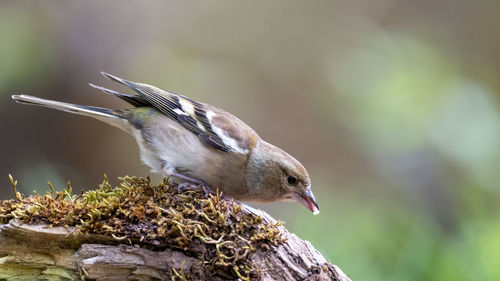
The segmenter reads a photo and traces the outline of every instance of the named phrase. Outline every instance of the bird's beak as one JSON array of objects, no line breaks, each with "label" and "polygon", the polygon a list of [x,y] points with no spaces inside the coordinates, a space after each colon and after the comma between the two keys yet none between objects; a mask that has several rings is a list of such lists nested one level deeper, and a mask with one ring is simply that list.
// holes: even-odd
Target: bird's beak
[{"label": "bird's beak", "polygon": [[313,212],[314,215],[320,214],[319,207],[313,194],[311,188],[309,188],[304,191],[296,193],[293,194],[294,199]]}]

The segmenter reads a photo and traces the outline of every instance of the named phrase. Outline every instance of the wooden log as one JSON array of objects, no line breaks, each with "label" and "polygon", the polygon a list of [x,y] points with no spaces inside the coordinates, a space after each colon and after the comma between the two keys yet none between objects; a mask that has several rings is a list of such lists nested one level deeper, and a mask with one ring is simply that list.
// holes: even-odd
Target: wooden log
[{"label": "wooden log", "polygon": [[[224,227],[240,218],[257,218],[258,225],[272,225],[271,230],[279,232],[279,243],[249,243],[253,249],[230,249],[232,253],[243,253],[246,263],[238,263],[223,251],[223,247],[242,247],[226,236],[208,238],[194,235],[183,247],[166,244],[167,239],[158,242],[159,236],[149,241],[143,236],[134,237],[134,233],[143,231],[129,223],[125,229],[132,231],[126,236],[117,236],[95,231],[81,232],[81,226],[54,226],[49,217],[52,211],[61,209],[50,209],[55,200],[63,200],[69,216],[81,211],[80,220],[88,219],[86,205],[78,203],[80,196],[39,196],[23,198],[16,192],[17,200],[1,202],[0,223],[0,280],[15,280],[211,280],[327,280],[346,281],[350,280],[339,268],[326,260],[312,245],[287,230],[266,213],[230,199],[216,198],[199,200],[212,206],[231,206],[219,209],[229,213],[222,215],[227,219],[216,222],[215,217],[209,218],[202,214],[200,223],[188,217],[184,220],[194,223],[205,224],[205,234],[212,227]],[[160,192],[158,186],[150,186],[149,181],[140,181],[145,186],[139,188],[133,185],[138,183],[131,180],[120,192],[120,199],[113,203],[127,202],[127,207],[132,208],[131,198],[140,198],[141,192]],[[106,221],[120,220],[119,225],[127,223],[119,212],[109,212]],[[205,257],[215,255],[214,251],[223,256],[222,261],[234,261],[220,266],[221,259],[214,258],[209,262]],[[65,220],[59,212],[57,222],[66,222],[74,220]],[[174,192],[165,184],[163,192]],[[100,226],[101,220],[93,219],[92,223]],[[130,198],[126,199],[126,190],[131,190]],[[236,208],[240,213],[236,218],[233,213]],[[151,202],[161,202],[165,200],[157,200],[148,202],[151,208]],[[108,230],[111,226],[107,225],[101,229]],[[117,192],[106,187],[107,192]],[[179,199],[175,204],[186,202]],[[165,217],[171,213],[165,210]],[[254,226],[255,231],[263,230]],[[212,221],[213,225],[208,225],[208,221]],[[246,270],[247,274],[240,274]],[[172,193],[167,196],[176,196]]]}]

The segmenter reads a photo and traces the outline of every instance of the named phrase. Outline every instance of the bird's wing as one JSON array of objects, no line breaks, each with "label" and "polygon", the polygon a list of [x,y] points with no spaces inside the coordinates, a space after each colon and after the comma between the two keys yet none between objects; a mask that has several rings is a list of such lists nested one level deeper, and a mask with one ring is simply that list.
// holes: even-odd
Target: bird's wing
[{"label": "bird's wing", "polygon": [[256,141],[257,135],[250,127],[240,120],[232,115],[220,109],[206,104],[200,103],[183,96],[168,92],[150,85],[128,81],[103,72],[103,75],[112,80],[120,83],[130,88],[136,92],[149,103],[162,113],[182,124],[183,126],[197,135],[206,143],[222,151],[229,151],[247,154]]},{"label": "bird's wing", "polygon": [[151,104],[141,96],[132,94],[125,94],[109,89],[89,83],[90,86],[97,89],[102,91],[102,92],[116,96],[127,102],[135,107],[150,106],[151,106]]}]

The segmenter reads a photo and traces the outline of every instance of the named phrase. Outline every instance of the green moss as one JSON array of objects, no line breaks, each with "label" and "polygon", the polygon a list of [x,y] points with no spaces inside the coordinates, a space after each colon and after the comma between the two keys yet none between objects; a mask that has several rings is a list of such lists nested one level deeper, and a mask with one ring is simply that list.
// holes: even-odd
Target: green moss
[{"label": "green moss", "polygon": [[[241,205],[231,200],[222,199],[220,194],[205,196],[202,191],[192,190],[180,192],[166,180],[156,186],[151,184],[149,178],[143,178],[126,176],[120,179],[120,186],[112,187],[106,177],[96,190],[91,190],[77,195],[71,194],[71,186],[62,191],[54,192],[53,188],[43,196],[37,194],[27,197],[17,192],[16,187],[17,183],[11,178],[16,200],[0,201],[0,223],[6,224],[12,219],[18,219],[31,224],[43,223],[55,226],[74,227],[83,234],[96,234],[108,236],[116,243],[129,243],[136,244],[156,250],[167,249],[179,250],[188,255],[200,259],[212,274],[228,278],[239,278],[244,280],[250,278],[255,271],[249,259],[251,253],[260,248],[267,250],[273,245],[281,243],[284,239],[276,224],[264,224],[261,217],[242,212]],[[174,275],[183,276],[183,271],[175,271]]]}]

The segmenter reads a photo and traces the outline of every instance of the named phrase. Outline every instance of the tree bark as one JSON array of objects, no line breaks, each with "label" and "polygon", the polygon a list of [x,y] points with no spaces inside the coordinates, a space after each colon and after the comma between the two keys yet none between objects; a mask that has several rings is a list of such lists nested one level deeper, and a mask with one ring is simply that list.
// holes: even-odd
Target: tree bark
[{"label": "tree bark", "polygon": [[[75,228],[53,227],[44,224],[30,225],[12,219],[9,223],[0,225],[0,279],[15,280],[180,280],[223,280],[219,277],[215,278],[205,268],[201,261],[180,250],[147,248],[137,246],[131,241],[97,235],[76,233]],[[281,226],[280,230],[288,240],[270,249],[257,249],[251,256],[253,264],[258,271],[256,280],[324,280],[351,281],[340,268],[330,263],[308,242],[301,239]],[[265,223],[275,220],[266,213],[244,205],[244,211],[262,216]]]}]

